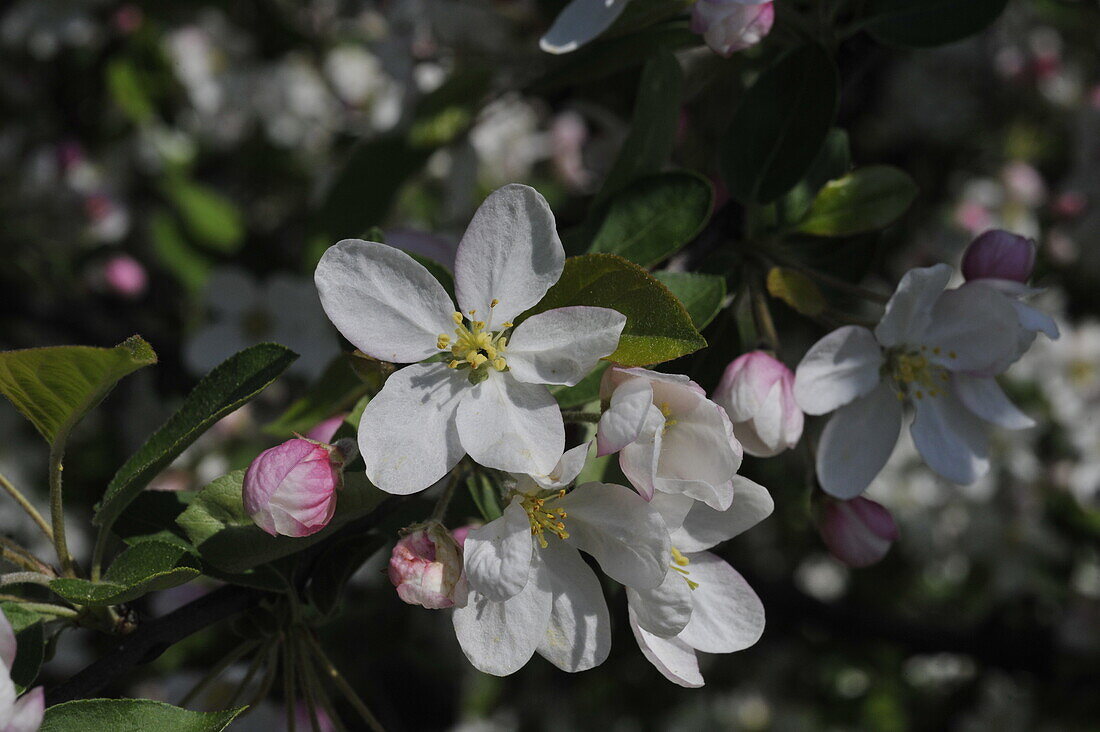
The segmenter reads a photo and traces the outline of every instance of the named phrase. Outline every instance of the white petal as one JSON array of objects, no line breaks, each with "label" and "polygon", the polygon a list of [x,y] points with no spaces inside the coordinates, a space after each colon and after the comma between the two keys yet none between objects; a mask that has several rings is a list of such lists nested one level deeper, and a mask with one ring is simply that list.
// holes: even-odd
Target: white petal
[{"label": "white petal", "polygon": [[534,475],[547,475],[555,468],[564,451],[564,426],[558,404],[545,386],[521,383],[504,374],[492,372],[486,380],[468,390],[457,415],[457,424],[463,448],[479,464],[504,471]]},{"label": "white petal", "polygon": [[656,477],[662,445],[662,429],[665,418],[657,407],[650,405],[646,422],[637,440],[623,447],[619,454],[619,463],[621,469],[632,485],[647,501],[654,495]]},{"label": "white petal", "polygon": [[438,353],[435,345],[439,335],[453,333],[455,327],[452,318],[454,306],[441,284],[422,266],[403,251],[378,243],[359,240],[344,240],[324,252],[315,272],[315,281],[324,310],[337,329],[358,349],[375,358],[398,363],[416,362]]},{"label": "white petal", "polygon": [[887,347],[918,342],[931,321],[931,310],[950,280],[952,269],[949,265],[939,264],[932,267],[911,269],[902,279],[886,306],[884,314],[873,333],[881,345]]},{"label": "white petal", "polygon": [[553,503],[554,508],[564,509],[568,515],[565,522],[569,537],[567,541],[593,556],[606,574],[622,584],[640,588],[652,588],[660,584],[666,573],[670,548],[667,529],[660,515],[642,498],[625,487],[601,483],[588,483],[578,487],[561,499]]},{"label": "white petal", "polygon": [[561,11],[548,31],[540,40],[540,48],[547,53],[558,54],[569,53],[586,44],[598,36],[614,22],[626,6],[628,0],[574,0]]},{"label": "white petal", "polygon": [[794,395],[799,407],[808,414],[817,415],[828,413],[869,392],[880,380],[879,370],[884,362],[880,346],[868,329],[857,326],[844,326],[827,335],[810,348],[796,369]]},{"label": "white petal", "polygon": [[932,321],[919,342],[930,349],[929,358],[954,371],[982,371],[997,362],[1015,358],[1020,323],[1009,299],[991,288],[965,286],[942,293],[932,311]]},{"label": "white petal", "polygon": [[400,495],[411,494],[430,487],[454,467],[464,454],[456,425],[456,412],[468,384],[462,374],[439,363],[410,365],[397,371],[388,378],[382,390],[366,405],[359,425],[358,444],[365,463],[368,478],[383,491]]},{"label": "white petal", "polygon": [[532,316],[518,326],[508,341],[505,355],[513,377],[522,382],[573,386],[593,370],[600,359],[614,353],[627,318],[614,310],[597,307],[576,306],[552,310]]},{"label": "white petal", "polygon": [[1035,422],[1012,403],[994,378],[974,376],[956,372],[951,380],[956,395],[967,409],[985,420],[1009,429],[1026,429],[1034,426]]},{"label": "white petal", "polygon": [[689,688],[697,688],[704,685],[704,681],[699,671],[697,658],[694,650],[678,637],[664,639],[647,632],[638,625],[632,606],[628,611],[630,625],[640,649],[645,657],[668,680],[678,685]]},{"label": "white petal", "polygon": [[544,637],[552,609],[552,594],[537,552],[532,556],[531,573],[523,591],[503,602],[495,602],[471,589],[466,598],[459,598],[452,616],[456,636],[468,660],[480,671],[497,676],[504,676],[515,672],[527,663]]},{"label": "white petal", "polygon": [[[458,247],[455,263],[456,294],[464,314],[475,309],[479,320],[489,321],[491,315],[494,326],[509,321],[540,301],[550,287],[560,278],[564,263],[564,250],[556,231],[554,217],[545,199],[535,189],[519,184],[509,184],[493,192],[477,210]],[[495,308],[489,308],[494,299],[499,301]]]},{"label": "white petal", "polygon": [[530,476],[540,487],[552,490],[567,487],[577,478],[585,464],[591,443],[586,442],[567,450],[562,456],[555,468],[548,475]]},{"label": "white petal", "polygon": [[8,724],[14,711],[17,695],[15,686],[10,677],[10,670],[5,666],[0,663],[0,730],[6,730]]},{"label": "white petal", "polygon": [[12,668],[16,656],[17,648],[17,640],[13,628],[4,613],[0,611],[0,662],[8,669]]},{"label": "white petal", "polygon": [[732,488],[729,483],[741,464],[742,454],[740,445],[732,435],[732,428],[723,410],[709,400],[701,399],[689,414],[673,414],[676,424],[670,424],[663,435],[655,487],[659,490],[672,493],[682,493],[704,502],[719,510],[727,509],[732,499]]},{"label": "white petal", "polygon": [[629,605],[635,616],[638,624],[641,628],[662,638],[669,638],[677,635],[685,628],[689,621],[693,610],[693,593],[683,575],[677,571],[668,571],[664,580],[658,587],[646,590],[637,590],[627,586],[626,591]]},{"label": "white petal", "polygon": [[559,668],[568,672],[584,671],[599,665],[607,658],[611,645],[611,630],[609,613],[599,580],[574,547],[553,540],[540,552],[553,594],[552,610],[545,635],[538,647],[538,653]]},{"label": "white petal", "polygon": [[1012,304],[1017,313],[1021,327],[1028,331],[1035,332],[1042,332],[1052,340],[1059,338],[1059,329],[1055,320],[1047,314],[1026,304],[1014,300]]},{"label": "white petal", "polygon": [[672,532],[671,538],[673,546],[682,552],[695,552],[705,550],[734,537],[767,518],[774,510],[774,503],[766,488],[742,476],[735,476],[733,502],[726,511],[717,511],[702,503],[694,503],[679,529]]},{"label": "white petal", "polygon": [[466,577],[471,587],[491,600],[503,601],[519,593],[528,581],[533,545],[527,513],[520,504],[521,499],[518,495],[511,502],[500,517],[482,527],[469,530],[463,548]]},{"label": "white petal", "polygon": [[713,653],[728,653],[742,650],[755,644],[763,633],[765,622],[765,612],[760,599],[740,574],[719,557],[708,552],[689,555],[688,577],[699,584],[693,592],[694,607],[691,619],[679,638],[697,650]]},{"label": "white petal", "polygon": [[822,487],[829,494],[845,500],[856,497],[862,493],[887,462],[897,442],[902,420],[902,405],[888,383],[882,383],[871,393],[838,410],[830,419],[821,436],[816,461],[818,477]]},{"label": "white petal", "polygon": [[653,495],[649,502],[652,507],[660,513],[671,535],[677,529],[681,526],[689,513],[697,505],[702,505],[692,498],[681,494],[673,494],[658,492]]},{"label": "white petal", "polygon": [[45,707],[44,688],[40,686],[32,689],[21,696],[11,708],[11,715],[3,732],[37,732],[40,728],[44,718]]},{"label": "white petal", "polygon": [[923,459],[933,470],[946,479],[959,484],[971,484],[989,469],[987,427],[981,420],[965,408],[953,394],[947,393],[931,397],[926,397],[915,402],[916,414],[910,429],[916,447]]},{"label": "white petal", "polygon": [[603,456],[616,452],[638,439],[651,412],[657,408],[652,405],[653,391],[649,381],[644,379],[631,379],[615,389],[611,396],[609,408],[601,415],[597,432],[597,456]]}]

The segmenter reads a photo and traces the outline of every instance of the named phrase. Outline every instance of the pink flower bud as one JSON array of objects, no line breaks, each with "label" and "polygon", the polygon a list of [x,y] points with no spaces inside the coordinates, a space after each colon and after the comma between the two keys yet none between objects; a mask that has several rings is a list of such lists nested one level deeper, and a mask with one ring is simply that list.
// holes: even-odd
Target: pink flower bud
[{"label": "pink flower bud", "polygon": [[775,13],[772,0],[697,0],[692,9],[691,31],[703,35],[708,46],[717,53],[726,57],[757,44],[769,33],[774,22]]},{"label": "pink flower bud", "polygon": [[456,590],[464,580],[462,550],[458,541],[439,523],[433,522],[404,535],[393,549],[388,568],[388,575],[400,599],[408,604],[419,605],[429,609],[445,609],[453,606]]},{"label": "pink flower bud", "polygon": [[819,517],[818,529],[825,544],[832,555],[850,567],[861,568],[877,563],[885,556],[891,545],[898,537],[898,529],[889,511],[880,504],[862,497],[846,501],[827,499]]},{"label": "pink flower bud", "polygon": [[103,280],[108,290],[118,296],[131,299],[138,298],[146,291],[148,280],[145,268],[136,260],[128,255],[121,254],[112,257],[105,262],[103,268]]},{"label": "pink flower bud", "polygon": [[311,428],[304,436],[309,439],[321,442],[331,442],[333,437],[343,422],[346,416],[345,414],[338,414],[321,421]]},{"label": "pink flower bud", "polygon": [[986,279],[995,279],[1008,280],[1024,283],[1028,280],[1033,270],[1036,256],[1036,245],[1034,240],[1002,230],[995,229],[983,233],[970,244],[964,254],[962,262],[962,273],[967,280]]},{"label": "pink flower bud", "polygon": [[245,509],[259,527],[270,534],[298,537],[307,536],[323,529],[332,518],[337,501],[336,491],[342,485],[341,470],[345,458],[343,452],[335,447],[298,437],[264,451],[253,460],[244,477],[243,498]]},{"label": "pink flower bud", "polygon": [[760,457],[769,457],[794,447],[798,442],[803,431],[804,416],[793,397],[794,374],[788,367],[766,352],[754,351],[741,356],[728,365],[714,394],[714,401],[723,407],[733,424],[734,435],[741,443],[748,454]]}]

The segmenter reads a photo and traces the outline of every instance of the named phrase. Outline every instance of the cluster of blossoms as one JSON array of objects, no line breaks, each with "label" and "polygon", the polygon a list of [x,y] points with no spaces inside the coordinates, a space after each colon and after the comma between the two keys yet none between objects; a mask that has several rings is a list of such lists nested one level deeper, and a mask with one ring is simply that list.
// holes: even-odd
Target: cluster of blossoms
[{"label": "cluster of blossoms", "polygon": [[[730,363],[712,397],[685,376],[611,364],[602,377],[595,439],[568,447],[565,420],[550,387],[574,386],[615,353],[627,318],[613,309],[583,306],[542,309],[538,305],[563,273],[565,255],[549,205],[533,188],[512,184],[495,191],[475,213],[454,259],[455,300],[426,268],[402,250],[372,241],[344,240],[327,250],[314,277],[325,312],[345,338],[368,357],[405,366],[394,372],[362,411],[357,443],[369,481],[388,494],[411,495],[476,469],[499,479],[501,514],[487,523],[450,531],[442,524],[450,489],[431,521],[406,528],[390,559],[388,575],[402,601],[433,609],[450,609],[457,638],[469,661],[482,672],[503,676],[521,669],[536,652],[565,671],[583,671],[604,662],[609,652],[612,624],[600,581],[581,551],[627,592],[629,624],[644,655],[667,679],[689,688],[703,685],[696,652],[731,653],[752,646],[764,630],[763,604],[739,573],[709,550],[767,518],[774,505],[766,489],[739,474],[744,453],[766,458],[795,447],[802,437],[804,414],[833,414],[817,448],[817,474],[827,494],[818,511],[819,528],[830,551],[854,567],[881,560],[898,533],[887,509],[859,496],[887,461],[908,407],[916,413],[912,429],[916,445],[932,469],[957,482],[971,482],[987,468],[987,422],[1017,429],[1030,424],[1002,392],[994,379],[1027,350],[1039,330],[1057,336],[1051,319],[1023,302],[1034,257],[1031,241],[999,231],[977,239],[963,263],[966,284],[946,290],[952,269],[943,264],[906,274],[874,331],[856,325],[839,328],[810,349],[795,373],[764,350],[747,353]],[[245,505],[257,524],[269,533],[303,537],[323,528],[332,517],[350,448],[299,437],[258,456],[245,476]],[[615,455],[628,485],[579,480],[594,446],[596,457]]]}]

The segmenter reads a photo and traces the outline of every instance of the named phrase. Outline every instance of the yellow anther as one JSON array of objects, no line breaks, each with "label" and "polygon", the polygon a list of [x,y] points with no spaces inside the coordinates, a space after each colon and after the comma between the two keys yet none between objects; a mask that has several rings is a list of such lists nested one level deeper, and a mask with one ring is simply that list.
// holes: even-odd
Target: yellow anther
[{"label": "yellow anther", "polygon": [[510,321],[509,321],[502,323],[502,328],[506,329],[514,327],[514,323]]},{"label": "yellow anther", "polygon": [[461,362],[457,360],[453,360],[448,364],[448,368],[455,369],[459,366]]},{"label": "yellow anther", "polygon": [[450,336],[445,334],[440,334],[437,339],[436,347],[440,350],[446,350],[450,347],[451,340]]},{"label": "yellow anther", "polygon": [[956,359],[958,354],[954,351],[950,351],[948,355],[952,359]]},{"label": "yellow anther", "polygon": [[461,312],[455,311],[452,315],[453,322],[457,325],[461,325],[463,318]]},{"label": "yellow anther", "polygon": [[672,547],[671,552],[674,562],[681,567],[687,566],[690,564],[690,560],[679,551],[676,547]]},{"label": "yellow anther", "polygon": [[503,371],[507,368],[507,364],[504,358],[498,357],[493,360],[491,365],[498,371]]},{"label": "yellow anther", "polygon": [[495,308],[499,303],[499,299],[494,298],[491,302],[490,304],[490,308]]},{"label": "yellow anther", "polygon": [[466,360],[469,362],[472,368],[476,369],[488,361],[487,357],[479,353],[468,356]]},{"label": "yellow anther", "polygon": [[498,336],[497,341],[497,348],[502,351],[505,350],[507,343],[507,338],[503,336]]}]

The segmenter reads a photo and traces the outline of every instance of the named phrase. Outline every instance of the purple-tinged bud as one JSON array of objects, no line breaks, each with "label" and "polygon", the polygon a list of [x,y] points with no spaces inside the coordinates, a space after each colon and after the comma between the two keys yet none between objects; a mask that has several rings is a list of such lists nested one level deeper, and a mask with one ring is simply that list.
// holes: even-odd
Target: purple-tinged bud
[{"label": "purple-tinged bud", "polygon": [[885,556],[893,542],[898,539],[899,532],[893,517],[885,507],[878,503],[862,497],[846,501],[826,499],[819,515],[818,528],[825,545],[833,556],[850,567],[861,568],[875,564]]},{"label": "purple-tinged bud", "polygon": [[692,8],[691,30],[701,35],[712,50],[725,57],[755,45],[768,35],[774,23],[775,13],[772,0],[697,0]]},{"label": "purple-tinged bud", "polygon": [[962,259],[962,272],[966,280],[991,279],[1009,280],[1024,283],[1030,278],[1035,263],[1036,253],[1036,244],[1034,240],[1002,230],[994,229],[979,235],[968,247]]},{"label": "purple-tinged bud", "polygon": [[785,365],[764,351],[755,351],[740,356],[728,365],[713,397],[714,401],[724,408],[732,423],[734,435],[741,443],[746,453],[759,457],[769,457],[796,446],[801,436],[805,417],[796,403],[793,394],[794,373]]},{"label": "purple-tinged bud", "polygon": [[330,521],[335,510],[338,490],[342,484],[342,467],[345,461],[345,453],[337,447],[298,437],[263,452],[254,459],[245,474],[243,488],[243,498],[245,510],[259,527],[270,534],[297,537],[308,536],[324,528]]},{"label": "purple-tinged bud", "polygon": [[454,606],[456,591],[464,580],[462,548],[459,542],[437,521],[416,528],[402,537],[395,546],[389,562],[388,575],[400,599],[408,604],[419,605],[429,609],[442,609]]}]

